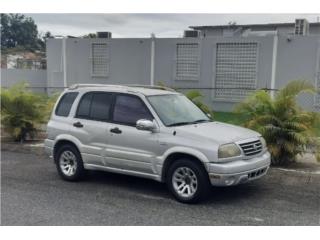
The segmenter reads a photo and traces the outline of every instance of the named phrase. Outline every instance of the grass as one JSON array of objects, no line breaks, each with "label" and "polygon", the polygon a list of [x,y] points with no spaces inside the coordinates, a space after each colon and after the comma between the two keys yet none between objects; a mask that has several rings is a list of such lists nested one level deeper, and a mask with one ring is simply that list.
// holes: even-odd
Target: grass
[{"label": "grass", "polygon": [[[231,112],[214,112],[214,120],[222,122],[224,122],[236,125],[242,125],[245,121],[245,119],[243,115]],[[320,138],[320,123],[316,128],[316,133]]]},{"label": "grass", "polygon": [[224,122],[236,125],[241,125],[243,124],[245,120],[243,115],[231,112],[214,112],[214,120],[222,122]]}]

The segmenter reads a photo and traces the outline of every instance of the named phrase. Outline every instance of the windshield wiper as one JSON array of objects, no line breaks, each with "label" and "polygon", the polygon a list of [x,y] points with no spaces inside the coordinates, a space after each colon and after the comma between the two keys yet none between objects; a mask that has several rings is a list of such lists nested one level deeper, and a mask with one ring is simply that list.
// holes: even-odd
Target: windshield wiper
[{"label": "windshield wiper", "polygon": [[166,126],[177,126],[186,125],[199,123],[206,122],[211,122],[211,120],[209,119],[200,119],[195,121],[189,122],[181,122],[173,123]]},{"label": "windshield wiper", "polygon": [[173,123],[168,125],[166,125],[170,127],[171,126],[178,126],[190,124],[193,124],[193,122],[176,122],[178,123]]},{"label": "windshield wiper", "polygon": [[206,122],[210,122],[213,120],[207,119],[198,119],[200,120],[193,121],[192,124]]}]

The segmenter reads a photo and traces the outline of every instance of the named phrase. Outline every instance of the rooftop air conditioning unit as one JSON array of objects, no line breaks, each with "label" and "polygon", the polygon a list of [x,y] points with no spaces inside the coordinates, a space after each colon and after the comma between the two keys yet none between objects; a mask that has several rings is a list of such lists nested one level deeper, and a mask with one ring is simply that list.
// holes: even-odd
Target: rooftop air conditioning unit
[{"label": "rooftop air conditioning unit", "polygon": [[307,20],[305,19],[296,19],[295,22],[295,29],[294,31],[295,35],[302,35],[304,36],[309,34],[309,24]]},{"label": "rooftop air conditioning unit", "polygon": [[198,38],[200,34],[200,32],[196,30],[185,30],[184,33],[184,38]]},{"label": "rooftop air conditioning unit", "polygon": [[100,38],[111,38],[112,37],[112,33],[110,32],[97,32],[97,37]]}]

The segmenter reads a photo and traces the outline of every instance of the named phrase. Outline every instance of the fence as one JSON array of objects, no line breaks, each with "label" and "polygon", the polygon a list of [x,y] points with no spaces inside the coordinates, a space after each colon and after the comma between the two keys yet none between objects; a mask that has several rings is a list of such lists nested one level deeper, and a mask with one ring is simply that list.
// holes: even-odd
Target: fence
[{"label": "fence", "polygon": [[[252,94],[256,91],[260,90],[268,92],[271,96],[275,96],[280,89],[261,88],[257,89],[249,88],[227,88],[205,87],[177,87],[171,86],[170,88],[174,89],[185,94],[189,91],[194,90],[200,91],[200,92],[203,97],[204,102],[209,105],[212,109],[222,111],[228,112],[233,110],[234,106],[244,100],[248,96]],[[316,112],[320,112],[320,101],[318,101],[320,94],[320,88],[317,94],[303,93],[297,97],[297,101],[299,105],[303,108],[307,110]],[[55,93],[59,93],[63,91],[67,87],[49,87],[37,86],[27,87],[32,90],[32,91],[46,93],[50,95]],[[241,95],[241,98],[237,97],[235,98],[231,96],[237,96]],[[225,108],[225,104],[229,104],[229,106]],[[240,92],[242,94],[234,94]],[[219,104],[223,107],[218,107]],[[230,97],[227,98],[228,94]]]}]

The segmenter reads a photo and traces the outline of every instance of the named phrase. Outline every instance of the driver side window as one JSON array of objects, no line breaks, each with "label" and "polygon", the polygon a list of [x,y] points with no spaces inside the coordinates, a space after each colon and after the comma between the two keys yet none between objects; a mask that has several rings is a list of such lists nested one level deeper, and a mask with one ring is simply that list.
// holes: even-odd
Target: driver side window
[{"label": "driver side window", "polygon": [[144,119],[153,120],[153,117],[149,110],[140,98],[136,96],[130,95],[122,95],[122,94],[116,96],[113,115],[113,121],[117,123],[133,126],[137,126],[136,125],[137,120]]}]

